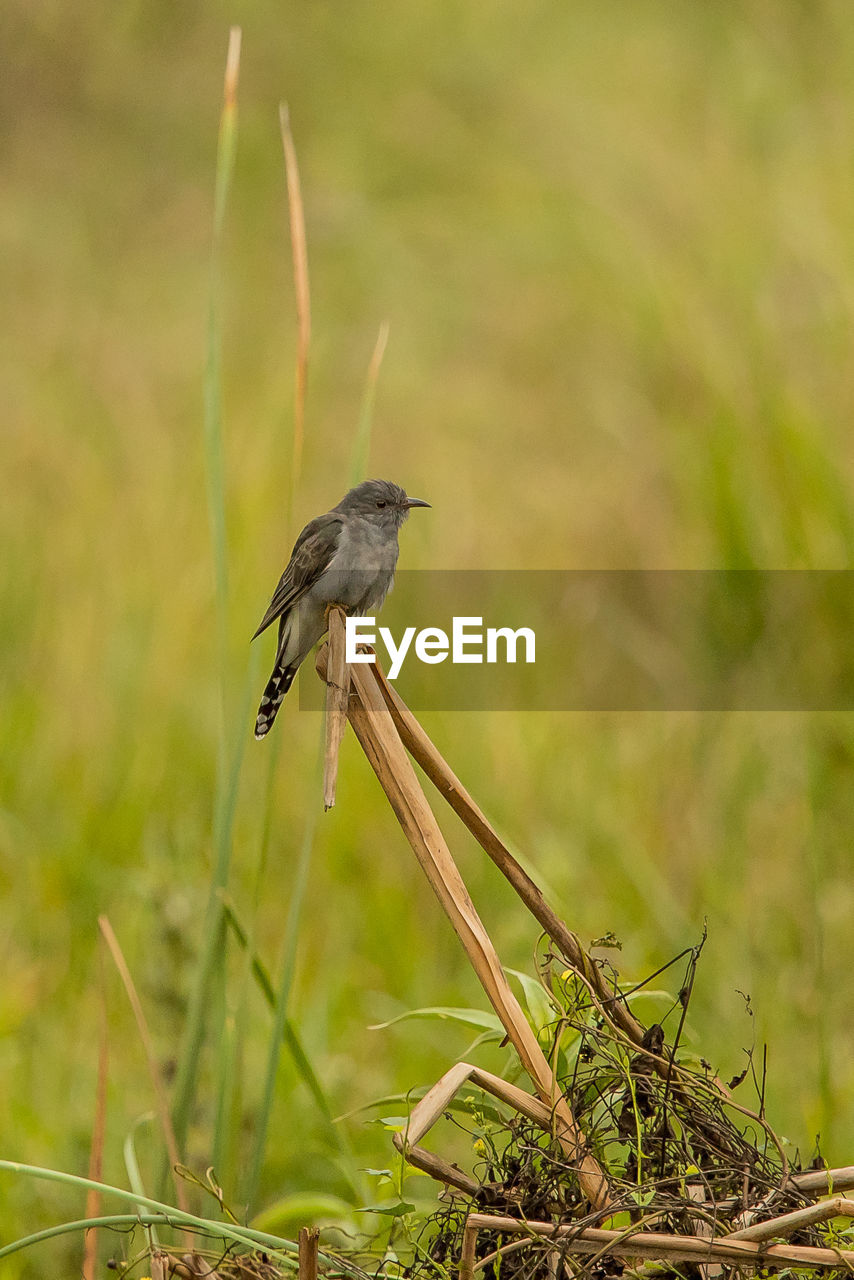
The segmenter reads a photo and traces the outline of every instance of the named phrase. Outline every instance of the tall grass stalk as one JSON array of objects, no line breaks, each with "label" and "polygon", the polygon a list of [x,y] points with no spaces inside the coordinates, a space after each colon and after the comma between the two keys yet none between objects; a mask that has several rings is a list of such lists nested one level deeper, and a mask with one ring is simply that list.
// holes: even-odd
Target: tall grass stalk
[{"label": "tall grass stalk", "polygon": [[[242,1049],[245,1034],[247,1013],[245,997],[248,986],[248,973],[238,976],[234,990],[227,981],[225,963],[217,966],[216,975],[217,1047],[215,1069],[215,1089],[216,1103],[212,1155],[214,1165],[221,1180],[229,1186],[234,1185],[230,1173],[230,1163],[236,1154],[236,1136],[239,1132]],[[257,686],[259,650],[251,652],[240,710],[237,720],[230,778],[228,818],[225,834],[230,848],[232,824],[237,801],[240,774],[247,740],[245,729],[251,705],[252,690]],[[223,956],[227,955],[228,928],[224,915],[223,884],[213,887],[219,906],[221,931],[223,939]]]},{"label": "tall grass stalk", "polygon": [[[155,1112],[149,1112],[138,1118],[127,1133],[123,1145],[123,1156],[129,1184],[135,1194],[137,1201],[141,1204],[145,1201],[146,1192],[136,1152],[136,1133],[140,1127],[156,1119]],[[148,1235],[154,1247],[159,1247],[159,1237],[153,1224]],[[90,1216],[87,1198],[87,1217]]]},{"label": "tall grass stalk", "polygon": [[311,785],[311,795],[317,799],[308,806],[308,816],[291,890],[282,951],[282,965],[274,1012],[273,1026],[269,1043],[267,1067],[263,1096],[256,1119],[256,1134],[247,1187],[247,1202],[252,1205],[256,1196],[265,1153],[270,1118],[272,1110],[282,1044],[288,1019],[288,1007],[293,979],[301,913],[308,881],[318,817],[320,788],[323,765],[323,737],[321,733]]},{"label": "tall grass stalk", "polygon": [[221,353],[222,341],[222,279],[221,264],[224,223],[235,158],[237,135],[237,92],[241,37],[240,27],[233,27],[230,33],[217,155],[211,261],[207,364],[204,393],[204,437],[216,588],[216,603],[221,695],[221,708],[214,832],[215,855],[200,956],[188,1010],[186,1032],[178,1067],[173,1108],[173,1124],[180,1151],[184,1148],[197,1079],[198,1063],[204,1039],[205,1019],[211,982],[217,968],[224,966],[225,928],[218,891],[227,883],[231,849],[231,833],[242,752],[242,735],[229,771],[228,765],[227,662],[227,617],[228,593],[222,422]]},{"label": "tall grass stalk", "polygon": [[[274,1019],[269,1041],[267,1070],[263,1095],[255,1126],[255,1141],[245,1189],[245,1201],[250,1207],[256,1198],[263,1162],[283,1042],[289,1048],[298,1072],[309,1089],[325,1121],[333,1143],[345,1163],[353,1164],[346,1142],[333,1125],[331,1108],[287,1013],[293,978],[302,906],[308,881],[317,823],[317,807],[313,800],[319,788],[322,767],[323,727],[321,723],[316,767],[311,785],[310,813],[300,851],[295,880],[292,886],[284,939],[281,979],[275,994],[246,931],[242,931],[246,954],[246,973],[254,972],[273,1007]],[[293,267],[297,328],[289,528],[292,535],[297,492],[301,476],[311,334],[311,306],[306,229],[297,155],[287,105],[282,102],[279,113],[288,196],[289,230]],[[271,745],[254,905],[256,914],[266,868],[272,829],[275,779],[281,739],[277,737]],[[355,1188],[357,1175],[350,1169],[347,1174]],[[240,933],[240,927],[232,910],[231,922]]]}]

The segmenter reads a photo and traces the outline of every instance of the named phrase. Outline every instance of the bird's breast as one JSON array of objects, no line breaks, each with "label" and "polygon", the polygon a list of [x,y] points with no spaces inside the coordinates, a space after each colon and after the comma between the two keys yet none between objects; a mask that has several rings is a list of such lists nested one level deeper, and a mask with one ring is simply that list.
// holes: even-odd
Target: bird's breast
[{"label": "bird's breast", "polygon": [[399,553],[396,530],[385,530],[363,520],[350,520],[343,527],[336,551],[326,571],[311,592],[325,603],[339,603],[354,612],[367,612],[380,606],[391,585]]}]

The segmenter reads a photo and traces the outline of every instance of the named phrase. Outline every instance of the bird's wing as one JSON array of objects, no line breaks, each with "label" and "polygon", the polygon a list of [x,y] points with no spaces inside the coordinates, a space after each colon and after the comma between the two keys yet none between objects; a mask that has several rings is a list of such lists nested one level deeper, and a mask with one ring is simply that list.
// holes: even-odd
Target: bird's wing
[{"label": "bird's wing", "polygon": [[340,514],[329,512],[313,520],[304,528],[295,545],[289,562],[281,578],[267,610],[252,639],[261,634],[272,622],[290,609],[321,576],[327,569],[337,549],[343,524]]}]

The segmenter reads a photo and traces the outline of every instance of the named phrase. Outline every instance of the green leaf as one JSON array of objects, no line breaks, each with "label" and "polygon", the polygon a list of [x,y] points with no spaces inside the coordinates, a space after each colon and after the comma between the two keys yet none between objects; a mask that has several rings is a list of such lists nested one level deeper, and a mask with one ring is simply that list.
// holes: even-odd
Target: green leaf
[{"label": "green leaf", "polygon": [[504,1032],[503,1026],[497,1015],[482,1010],[448,1007],[426,1007],[406,1012],[385,1022],[370,1026],[369,1030],[381,1030],[409,1019],[446,1020],[457,1021],[469,1026],[495,1031]]},{"label": "green leaf", "polygon": [[523,972],[510,968],[505,968],[505,972],[515,977],[521,986],[530,1017],[535,1029],[539,1031],[555,1021],[558,1012],[551,998],[538,980]]},{"label": "green leaf", "polygon": [[365,1206],[359,1211],[380,1214],[393,1217],[400,1217],[414,1211],[415,1206],[412,1202],[400,1201],[389,1205],[381,1205]]},{"label": "green leaf", "polygon": [[379,1126],[385,1129],[395,1131],[406,1129],[409,1123],[409,1116],[389,1116],[375,1119],[366,1123],[376,1126]]},{"label": "green leaf", "polygon": [[500,1029],[485,1031],[478,1035],[465,1049],[457,1058],[457,1062],[470,1062],[473,1058],[477,1050],[484,1044],[499,1044],[506,1038],[506,1032],[503,1027]]},{"label": "green leaf", "polygon": [[625,997],[628,1004],[632,1004],[639,1000],[646,998],[657,1000],[670,1005],[675,1004],[678,998],[673,993],[662,989],[649,989],[641,988],[631,993]]}]

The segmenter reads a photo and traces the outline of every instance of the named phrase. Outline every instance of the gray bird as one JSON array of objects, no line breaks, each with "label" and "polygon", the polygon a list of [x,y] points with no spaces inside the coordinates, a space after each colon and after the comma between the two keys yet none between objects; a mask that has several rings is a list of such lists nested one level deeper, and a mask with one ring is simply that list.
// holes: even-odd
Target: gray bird
[{"label": "gray bird", "polygon": [[367,616],[380,608],[391,588],[399,553],[398,532],[413,507],[429,507],[429,503],[408,496],[398,485],[384,480],[367,480],[350,490],[333,509],[311,521],[299,535],[289,561],[253,640],[278,618],[280,632],[273,671],[262,696],[255,727],[255,738],[262,739],[268,732],[302,662],[327,629],[327,607],[339,603],[349,615]]}]

